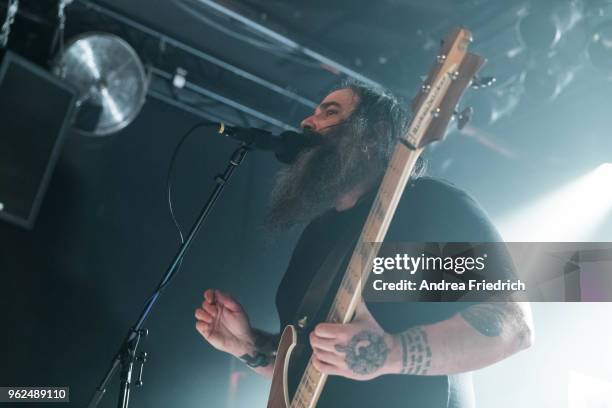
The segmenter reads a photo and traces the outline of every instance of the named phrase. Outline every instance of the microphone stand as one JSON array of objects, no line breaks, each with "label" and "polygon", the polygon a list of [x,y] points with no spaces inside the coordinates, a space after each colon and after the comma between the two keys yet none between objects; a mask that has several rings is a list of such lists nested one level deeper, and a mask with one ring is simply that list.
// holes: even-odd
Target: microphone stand
[{"label": "microphone stand", "polygon": [[146,353],[142,352],[137,355],[138,346],[142,337],[146,337],[148,333],[143,326],[154,305],[173,276],[177,272],[186,253],[203,223],[208,216],[221,193],[235,170],[242,162],[250,148],[250,144],[243,143],[232,153],[224,173],[215,177],[216,185],[195,223],[167,269],[157,288],[148,299],[143,310],[135,324],[129,330],[119,350],[114,357],[106,374],[89,402],[88,408],[95,408],[102,399],[111,380],[121,367],[119,399],[117,407],[122,408],[128,408],[134,365],[140,364],[138,379],[134,384],[138,387],[142,385],[142,370],[147,357]]}]

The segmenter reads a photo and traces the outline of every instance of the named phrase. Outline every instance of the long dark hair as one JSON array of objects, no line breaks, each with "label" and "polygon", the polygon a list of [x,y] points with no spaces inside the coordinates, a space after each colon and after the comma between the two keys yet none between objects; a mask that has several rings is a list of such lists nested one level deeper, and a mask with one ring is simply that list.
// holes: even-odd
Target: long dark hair
[{"label": "long dark hair", "polygon": [[[361,128],[364,133],[370,135],[372,151],[377,155],[376,159],[381,163],[381,168],[384,172],[397,143],[407,130],[409,116],[404,106],[408,106],[389,91],[381,87],[375,87],[353,79],[345,79],[334,89],[349,89],[359,97],[359,104],[351,115],[348,121],[354,122],[353,125]],[[411,178],[422,176],[426,173],[426,161],[420,156],[412,173]]]}]

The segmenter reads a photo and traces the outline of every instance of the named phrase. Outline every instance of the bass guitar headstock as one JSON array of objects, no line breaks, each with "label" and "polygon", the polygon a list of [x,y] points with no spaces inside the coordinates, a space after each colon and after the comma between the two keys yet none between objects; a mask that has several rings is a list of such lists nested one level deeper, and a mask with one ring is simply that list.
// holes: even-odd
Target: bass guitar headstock
[{"label": "bass guitar headstock", "polygon": [[440,50],[428,75],[419,92],[412,102],[413,119],[402,141],[405,145],[413,149],[422,148],[431,143],[443,139],[449,122],[462,95],[486,60],[481,56],[468,52],[468,48],[473,39],[470,31],[464,28],[456,28],[449,33],[443,41]]}]

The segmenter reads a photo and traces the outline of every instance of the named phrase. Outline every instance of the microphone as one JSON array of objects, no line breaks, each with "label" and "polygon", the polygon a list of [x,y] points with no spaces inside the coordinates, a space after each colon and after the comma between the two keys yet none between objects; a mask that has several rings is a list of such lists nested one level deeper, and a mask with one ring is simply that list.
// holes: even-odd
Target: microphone
[{"label": "microphone", "polygon": [[290,164],[294,162],[300,152],[306,149],[314,147],[322,144],[324,140],[323,136],[313,132],[307,134],[290,131],[285,131],[275,137],[271,132],[255,128],[233,127],[220,123],[217,132],[222,135],[247,144],[251,147],[260,150],[273,152],[278,160],[286,164]]}]

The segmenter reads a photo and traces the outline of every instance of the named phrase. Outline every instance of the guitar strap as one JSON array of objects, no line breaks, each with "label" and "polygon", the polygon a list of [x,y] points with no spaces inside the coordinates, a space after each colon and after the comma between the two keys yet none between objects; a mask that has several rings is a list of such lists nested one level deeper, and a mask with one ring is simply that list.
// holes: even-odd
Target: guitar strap
[{"label": "guitar strap", "polygon": [[339,272],[346,263],[347,256],[352,254],[352,250],[355,246],[358,239],[358,235],[363,223],[352,223],[343,232],[326,257],[324,261],[318,269],[309,286],[296,313],[294,320],[295,324],[301,329],[309,328],[315,322],[312,320],[318,316],[333,285],[337,280]]}]

